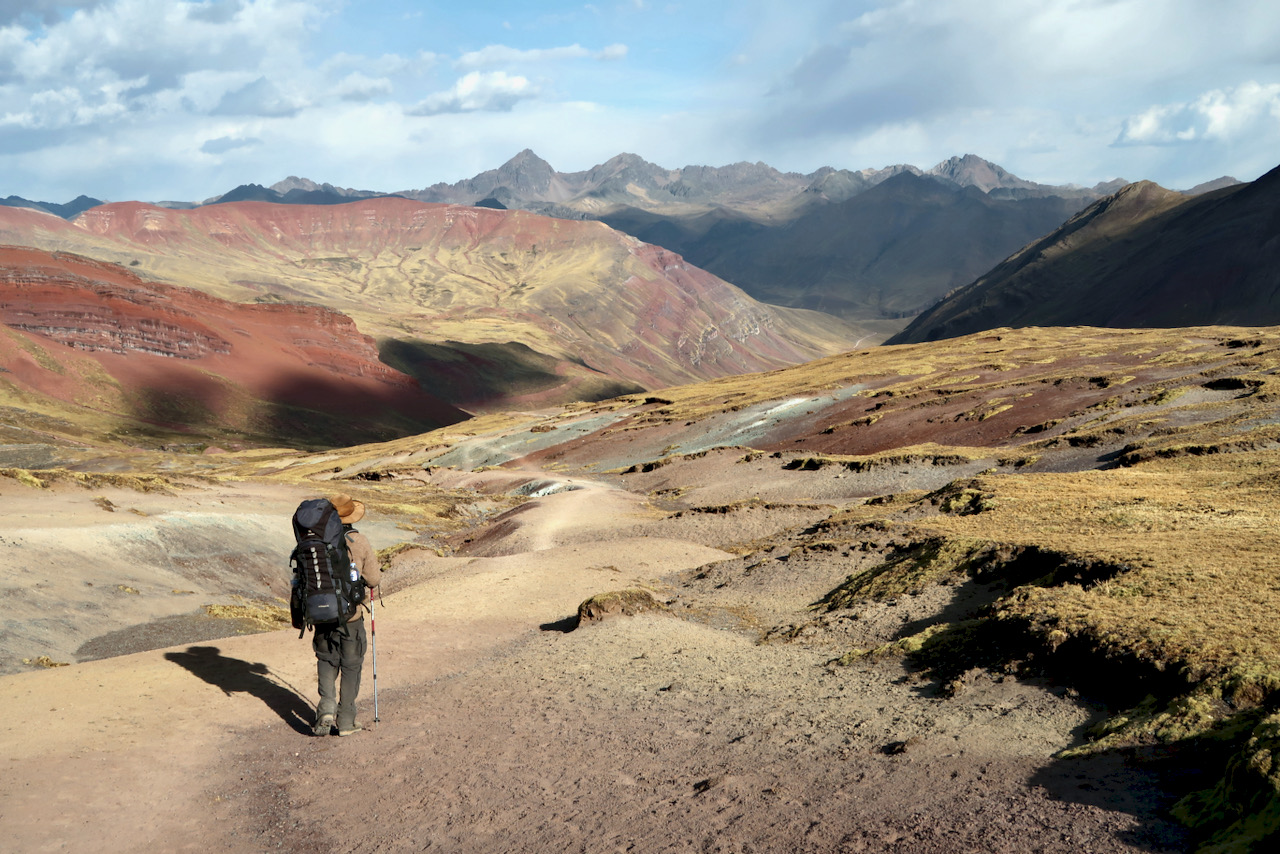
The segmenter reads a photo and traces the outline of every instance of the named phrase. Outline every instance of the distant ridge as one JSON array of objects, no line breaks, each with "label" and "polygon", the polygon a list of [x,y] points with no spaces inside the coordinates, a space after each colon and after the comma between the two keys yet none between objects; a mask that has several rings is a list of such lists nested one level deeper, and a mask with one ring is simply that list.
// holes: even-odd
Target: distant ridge
[{"label": "distant ridge", "polygon": [[[590,218],[614,205],[635,205],[654,210],[672,207],[725,207],[742,211],[778,205],[788,209],[812,200],[843,201],[905,171],[933,177],[960,186],[974,186],[986,193],[1014,197],[1051,195],[1092,200],[1108,195],[1128,182],[1119,178],[1087,188],[1075,185],[1045,185],[1023,179],[974,154],[956,155],[926,170],[907,164],[852,170],[824,166],[811,173],[782,172],[764,163],[741,162],[722,166],[691,165],[676,169],[661,167],[631,153],[623,153],[582,172],[560,173],[530,149],[524,149],[499,167],[453,183],[438,183],[425,188],[382,191],[345,188],[292,175],[272,185],[244,184],[202,201],[159,201],[155,205],[175,210],[233,201],[254,200],[288,204],[332,204],[364,198],[399,196],[422,201],[474,205],[491,198],[508,207],[570,218]],[[66,204],[32,201],[15,195],[0,200],[0,204],[43,209],[68,219],[105,202],[83,195]],[[1192,195],[1240,183],[1225,175],[1183,192]]]},{"label": "distant ridge", "polygon": [[953,157],[926,171],[907,164],[854,171],[825,167],[808,174],[782,172],[766,164],[741,162],[719,167],[695,166],[669,170],[626,152],[583,172],[561,173],[532,151],[526,148],[498,168],[452,184],[440,183],[419,190],[402,190],[398,194],[423,201],[470,204],[491,196],[509,207],[574,216],[593,216],[619,204],[654,211],[695,206],[752,210],[780,205],[786,208],[818,198],[828,201],[843,201],[903,172],[927,175],[961,187],[973,186],[987,193],[999,192],[1011,196],[1046,195],[1093,200],[1104,193],[1075,186],[1052,186],[1026,181],[973,154]]},{"label": "distant ridge", "polygon": [[103,201],[82,195],[70,202],[65,204],[32,201],[17,196],[12,195],[0,200],[0,205],[15,207],[31,208],[52,213],[65,219],[70,219],[84,211],[103,204]]},{"label": "distant ridge", "polygon": [[950,338],[998,327],[1054,326],[1169,327],[1213,325],[1266,326],[1280,324],[1280,166],[1249,184],[1237,184],[1192,196],[1165,189],[1151,182],[1133,183],[1088,208],[1042,239],[1031,243],[970,284],[941,301],[886,343],[911,343]]},{"label": "distant ridge", "polygon": [[203,204],[220,204],[243,201],[260,201],[283,204],[324,205],[342,204],[364,199],[386,197],[394,194],[377,193],[369,191],[359,191],[337,188],[329,184],[318,185],[308,180],[291,177],[268,188],[257,184],[241,185],[220,196],[207,200]]}]

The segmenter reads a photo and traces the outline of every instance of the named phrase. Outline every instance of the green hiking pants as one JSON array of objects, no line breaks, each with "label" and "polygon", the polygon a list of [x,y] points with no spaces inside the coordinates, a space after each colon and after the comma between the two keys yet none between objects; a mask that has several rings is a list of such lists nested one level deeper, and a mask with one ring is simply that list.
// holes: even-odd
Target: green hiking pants
[{"label": "green hiking pants", "polygon": [[320,700],[317,710],[317,717],[334,713],[339,731],[353,729],[356,717],[356,700],[360,686],[362,665],[367,645],[363,617],[354,621],[324,629],[316,628],[313,638],[313,649],[317,659],[318,689]]}]

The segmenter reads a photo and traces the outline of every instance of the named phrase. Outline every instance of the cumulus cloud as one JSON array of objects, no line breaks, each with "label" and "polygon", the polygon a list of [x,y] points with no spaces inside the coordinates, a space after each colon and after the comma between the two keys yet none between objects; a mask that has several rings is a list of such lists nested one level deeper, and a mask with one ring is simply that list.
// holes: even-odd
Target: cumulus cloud
[{"label": "cumulus cloud", "polygon": [[[1265,127],[1276,137],[1272,115],[1280,15],[1246,0],[1224,0],[1211,6],[1191,0],[1049,0],[1035,5],[1013,0],[883,0],[867,3],[766,4],[759,27],[732,55],[749,57],[737,79],[759,86],[755,109],[744,111],[736,137],[803,168],[816,168],[818,152],[836,152],[835,165],[884,165],[888,162],[930,163],[961,152],[975,152],[1038,180],[1087,182],[1123,171],[1144,178],[1168,162],[1142,164],[1136,147],[1222,139],[1248,140],[1250,165],[1260,157]],[[1219,87],[1203,97],[1208,85],[1177,98],[1199,79]],[[1196,180],[1188,168],[1166,181]],[[886,140],[908,142],[895,153],[886,149]],[[1238,162],[1246,149],[1238,143],[1231,154]]]},{"label": "cumulus cloud", "polygon": [[[759,160],[793,171],[912,163],[924,167],[958,153],[975,152],[1029,179],[1087,184],[1121,175],[1185,187],[1227,172],[1246,179],[1276,164],[1280,15],[1258,0],[977,0],[741,0],[739,4],[550,0],[533,11],[513,5],[497,18],[446,4],[428,12],[331,0],[0,0],[0,173],[21,196],[54,198],[33,183],[109,198],[106,180],[146,193],[145,172],[164,198],[209,195],[246,181],[269,183],[306,168],[314,180],[381,188],[422,186],[488,169],[528,146],[565,169],[587,168],[625,149],[670,166]],[[239,174],[252,163],[265,174]],[[444,174],[421,174],[425,162]]]},{"label": "cumulus cloud", "polygon": [[1280,136],[1280,84],[1265,85],[1251,81],[1237,87],[1208,91],[1191,102],[1157,105],[1126,119],[1114,144],[1118,146],[1143,145],[1165,146],[1207,141],[1228,142],[1240,136],[1261,134],[1274,139]]},{"label": "cumulus cloud", "polygon": [[450,90],[431,95],[415,107],[407,111],[409,115],[426,116],[448,113],[491,112],[509,112],[519,101],[537,97],[538,88],[523,76],[511,75],[501,71],[487,72],[472,71],[460,78]]}]

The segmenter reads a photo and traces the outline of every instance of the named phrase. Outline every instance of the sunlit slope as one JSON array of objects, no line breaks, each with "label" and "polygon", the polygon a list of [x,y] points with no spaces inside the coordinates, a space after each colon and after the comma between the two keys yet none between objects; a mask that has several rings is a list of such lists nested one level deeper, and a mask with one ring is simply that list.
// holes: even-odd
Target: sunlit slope
[{"label": "sunlit slope", "polygon": [[87,211],[70,224],[0,210],[0,240],[66,250],[116,262],[162,281],[187,285],[236,301],[312,301],[351,315],[363,331],[381,340],[521,344],[555,360],[566,381],[608,379],[619,389],[668,385],[792,364],[850,347],[861,335],[856,329],[826,316],[778,309],[758,303],[733,286],[659,248],[642,243],[598,223],[560,220],[524,213],[386,198],[333,206],[297,206],[244,202],[177,212],[136,203],[111,204]]}]

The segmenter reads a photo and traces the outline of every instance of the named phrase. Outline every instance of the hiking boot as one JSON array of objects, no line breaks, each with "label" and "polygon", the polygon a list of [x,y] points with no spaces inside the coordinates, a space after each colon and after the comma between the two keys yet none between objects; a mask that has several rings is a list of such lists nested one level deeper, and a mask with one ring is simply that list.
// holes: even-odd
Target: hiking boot
[{"label": "hiking boot", "polygon": [[343,737],[352,735],[364,729],[360,724],[352,724],[350,728],[346,729],[339,729],[338,735]]},{"label": "hiking boot", "polygon": [[328,736],[335,723],[335,715],[327,713],[319,715],[317,720],[313,728],[313,734],[316,736]]}]

